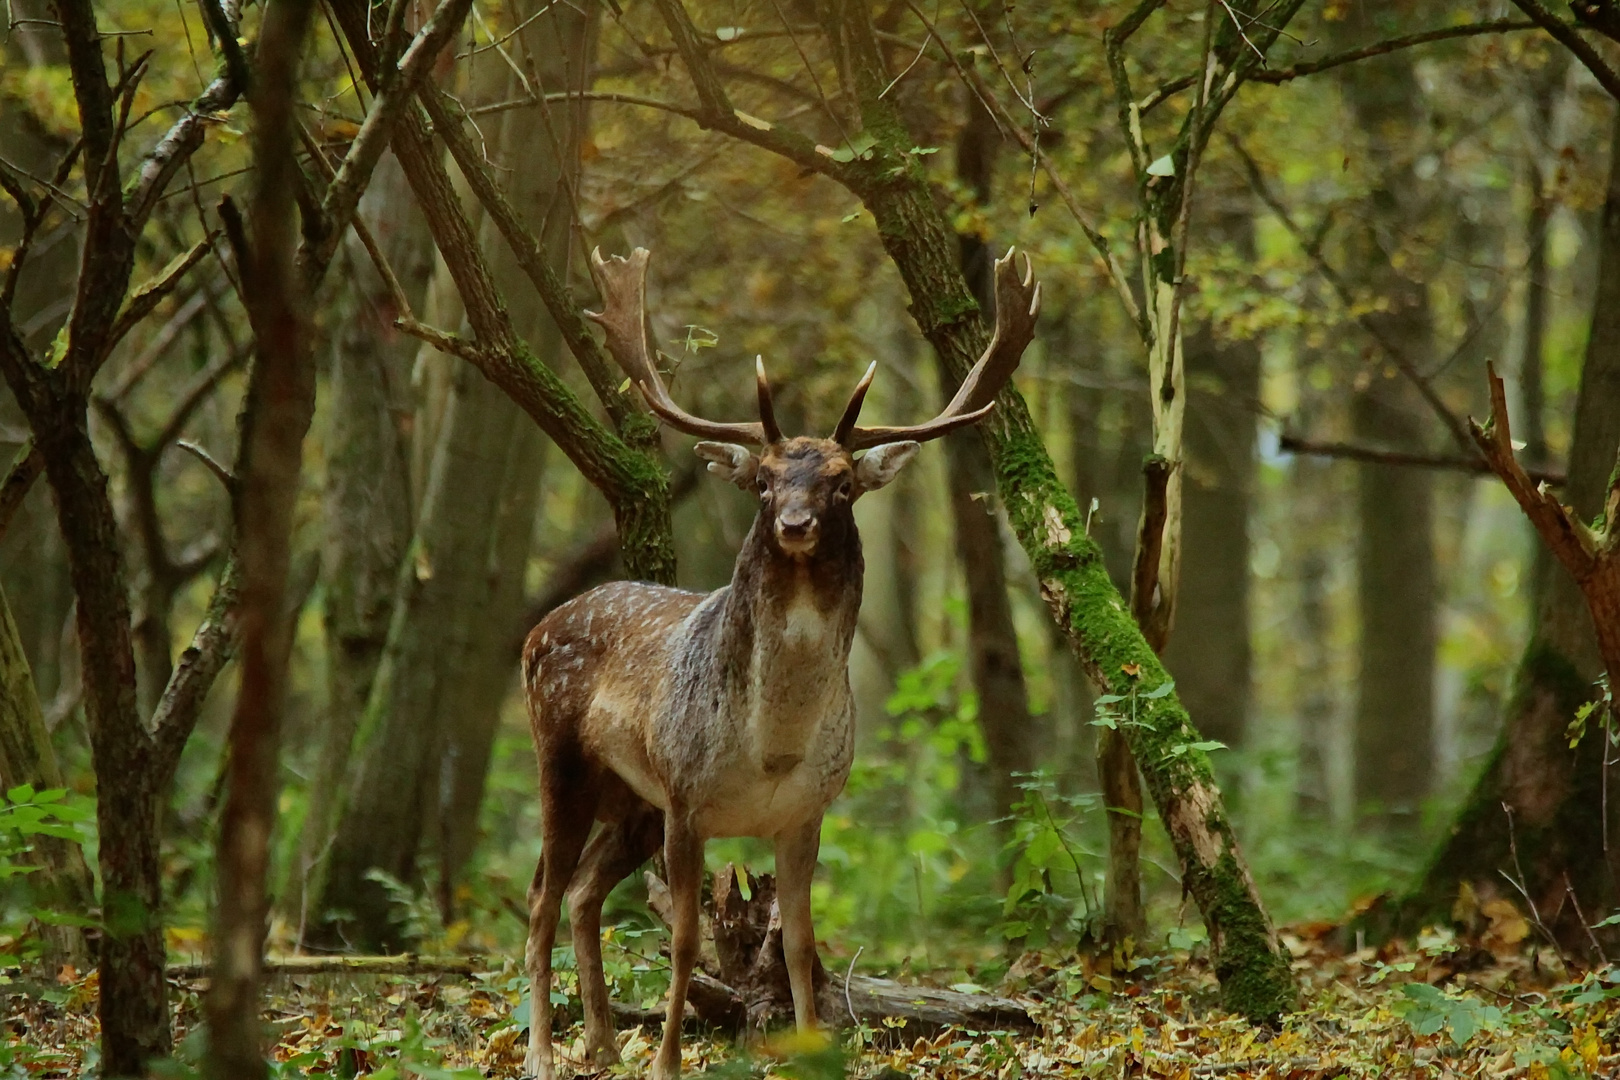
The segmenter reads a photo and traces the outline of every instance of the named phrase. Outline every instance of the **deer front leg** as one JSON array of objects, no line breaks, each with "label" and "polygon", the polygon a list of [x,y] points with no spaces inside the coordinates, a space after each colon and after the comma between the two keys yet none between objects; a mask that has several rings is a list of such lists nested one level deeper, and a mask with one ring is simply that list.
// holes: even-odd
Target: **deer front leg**
[{"label": "deer front leg", "polygon": [[699,950],[699,907],[703,865],[703,843],[685,812],[672,806],[665,820],[665,858],[673,910],[671,958],[672,972],[665,1026],[661,1045],[653,1066],[652,1080],[673,1080],[680,1074],[681,1054],[680,1041],[688,988]]},{"label": "deer front leg", "polygon": [[782,924],[782,936],[785,960],[789,976],[797,1027],[801,1032],[815,1029],[817,1022],[812,975],[816,956],[816,948],[811,915],[811,885],[819,851],[820,820],[818,816],[803,826],[778,834],[775,841],[778,901]]}]

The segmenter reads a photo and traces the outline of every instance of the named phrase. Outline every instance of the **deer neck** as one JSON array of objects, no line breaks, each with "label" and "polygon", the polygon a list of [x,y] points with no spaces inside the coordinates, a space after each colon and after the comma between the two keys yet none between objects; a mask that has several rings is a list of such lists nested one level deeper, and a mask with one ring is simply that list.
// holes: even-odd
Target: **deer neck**
[{"label": "deer neck", "polygon": [[769,522],[757,519],[740,553],[723,619],[721,642],[734,701],[743,706],[734,717],[745,726],[745,737],[766,772],[788,769],[804,758],[827,726],[847,723],[849,702],[847,665],[862,593],[863,557],[852,518],[827,532],[813,557],[797,558],[782,553],[768,538]]}]

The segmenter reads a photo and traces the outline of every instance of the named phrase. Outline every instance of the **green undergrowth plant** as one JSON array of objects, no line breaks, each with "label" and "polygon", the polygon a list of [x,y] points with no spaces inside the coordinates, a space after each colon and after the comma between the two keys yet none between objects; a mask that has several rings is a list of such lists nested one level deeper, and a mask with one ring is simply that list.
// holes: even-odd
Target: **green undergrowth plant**
[{"label": "green undergrowth plant", "polygon": [[6,971],[30,965],[42,952],[41,926],[53,924],[91,925],[90,912],[60,911],[41,897],[32,884],[45,868],[33,857],[40,838],[50,837],[80,846],[94,838],[95,800],[62,787],[37,791],[27,783],[7,790],[0,799],[0,983],[7,981]]}]

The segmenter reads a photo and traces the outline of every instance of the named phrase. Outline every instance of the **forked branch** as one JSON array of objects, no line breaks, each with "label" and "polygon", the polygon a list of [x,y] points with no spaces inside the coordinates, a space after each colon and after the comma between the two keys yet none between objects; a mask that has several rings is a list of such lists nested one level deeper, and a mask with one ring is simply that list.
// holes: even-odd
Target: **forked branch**
[{"label": "forked branch", "polygon": [[1470,432],[1492,470],[1502,480],[1553,555],[1569,571],[1588,606],[1600,652],[1611,680],[1620,675],[1620,521],[1620,466],[1611,476],[1600,524],[1594,527],[1579,520],[1572,509],[1561,504],[1542,484],[1536,486],[1514,455],[1503,383],[1493,366],[1487,365],[1492,416],[1484,426],[1470,419]]},{"label": "forked branch", "polygon": [[1492,417],[1483,425],[1469,418],[1470,433],[1492,471],[1501,479],[1552,552],[1581,585],[1590,580],[1604,555],[1611,553],[1620,530],[1613,527],[1613,516],[1620,498],[1620,475],[1609,491],[1606,507],[1607,530],[1599,534],[1576,518],[1570,508],[1563,506],[1544,484],[1536,484],[1518,461],[1513,450],[1503,382],[1494,369],[1494,364],[1487,364]]}]

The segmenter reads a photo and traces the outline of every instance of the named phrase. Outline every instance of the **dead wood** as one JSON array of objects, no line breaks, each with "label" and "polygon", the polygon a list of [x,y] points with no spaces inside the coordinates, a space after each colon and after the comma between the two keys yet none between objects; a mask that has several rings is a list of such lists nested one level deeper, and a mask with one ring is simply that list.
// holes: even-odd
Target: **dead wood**
[{"label": "dead wood", "polygon": [[[773,875],[756,875],[729,865],[716,873],[702,913],[700,960],[689,991],[689,1005],[699,1021],[728,1031],[755,1030],[792,1023],[793,1011]],[[813,971],[818,1015],[838,1028],[862,1023],[910,1039],[952,1026],[981,1030],[1032,1030],[1037,1026],[1023,1002],[999,995],[966,993],[853,974],[848,978],[827,972],[818,954]],[[670,909],[667,885],[649,870],[646,875],[650,907],[667,923]],[[624,1015],[616,1004],[615,1015]]]}]

